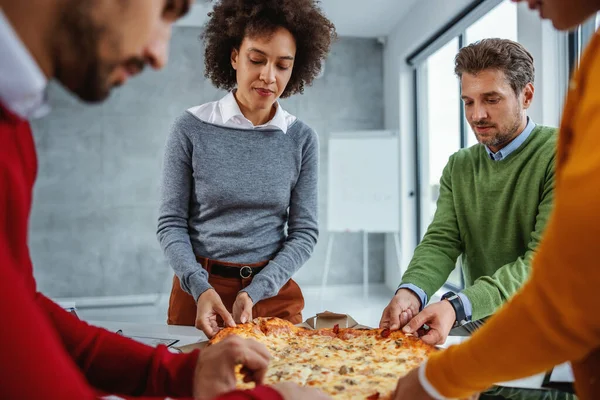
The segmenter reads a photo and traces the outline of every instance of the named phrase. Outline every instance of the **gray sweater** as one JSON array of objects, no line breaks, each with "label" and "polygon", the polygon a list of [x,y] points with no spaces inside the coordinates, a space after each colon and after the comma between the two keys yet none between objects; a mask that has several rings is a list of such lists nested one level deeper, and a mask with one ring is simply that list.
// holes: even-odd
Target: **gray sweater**
[{"label": "gray sweater", "polygon": [[269,260],[268,264],[245,290],[255,304],[260,300],[275,296],[280,289],[309,258],[318,239],[318,185],[319,149],[317,133],[298,119],[285,133],[277,129],[247,130],[220,126],[204,122],[187,111],[175,121],[166,143],[157,236],[168,261],[181,281],[182,288],[196,299],[210,287],[207,271],[197,262],[196,255],[226,262],[253,263]]}]

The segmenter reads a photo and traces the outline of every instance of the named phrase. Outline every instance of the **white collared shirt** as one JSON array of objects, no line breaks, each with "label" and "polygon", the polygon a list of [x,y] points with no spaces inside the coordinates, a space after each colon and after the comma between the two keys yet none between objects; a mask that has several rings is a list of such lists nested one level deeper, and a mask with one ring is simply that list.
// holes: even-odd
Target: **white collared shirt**
[{"label": "white collared shirt", "polygon": [[49,112],[49,107],[46,101],[46,89],[48,81],[35,60],[16,33],[0,8],[0,102],[13,112],[24,119],[40,118]]},{"label": "white collared shirt", "polygon": [[264,124],[256,126],[243,115],[232,91],[218,101],[208,103],[198,106],[190,108],[188,111],[203,121],[214,124],[229,127],[245,129],[279,129],[285,133],[296,119],[296,117],[290,114],[282,108],[280,104],[276,101],[276,112],[274,116],[271,120]]}]

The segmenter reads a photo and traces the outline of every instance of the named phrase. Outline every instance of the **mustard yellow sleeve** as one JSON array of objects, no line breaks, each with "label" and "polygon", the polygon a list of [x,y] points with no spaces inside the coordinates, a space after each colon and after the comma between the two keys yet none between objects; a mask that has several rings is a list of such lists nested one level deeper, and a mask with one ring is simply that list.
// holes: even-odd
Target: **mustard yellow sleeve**
[{"label": "mustard yellow sleeve", "polygon": [[[600,345],[600,312],[598,308],[598,288],[600,284],[600,51],[586,64],[585,89],[581,98],[575,96],[567,106],[561,134],[555,194],[555,205],[546,231],[534,260],[530,279],[518,293],[468,341],[431,357],[424,372],[431,384],[444,396],[454,398],[466,397],[474,392],[483,390],[497,382],[511,380],[543,372],[562,362],[579,360]],[[593,49],[600,49],[597,35]]]}]

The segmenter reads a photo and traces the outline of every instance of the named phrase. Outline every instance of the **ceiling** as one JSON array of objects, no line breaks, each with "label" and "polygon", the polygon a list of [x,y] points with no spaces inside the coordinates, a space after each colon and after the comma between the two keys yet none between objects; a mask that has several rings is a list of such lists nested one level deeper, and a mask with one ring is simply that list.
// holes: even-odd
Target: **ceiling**
[{"label": "ceiling", "polygon": [[[392,32],[395,27],[417,1],[418,0],[321,0],[321,6],[327,16],[334,22],[339,36],[346,36],[375,38],[385,36]],[[178,22],[178,26],[191,26],[200,27],[205,23],[207,18],[206,14],[210,11],[210,0],[197,0],[188,16]]]}]

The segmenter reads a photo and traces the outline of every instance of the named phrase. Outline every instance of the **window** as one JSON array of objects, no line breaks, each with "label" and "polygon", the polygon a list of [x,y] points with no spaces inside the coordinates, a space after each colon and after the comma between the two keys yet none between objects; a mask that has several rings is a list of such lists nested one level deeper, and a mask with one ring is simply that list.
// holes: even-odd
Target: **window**
[{"label": "window", "polygon": [[[467,45],[486,38],[502,38],[517,41],[517,4],[509,1],[504,1],[491,11],[466,29],[465,36],[465,42]],[[477,139],[466,123],[466,141],[467,147],[477,144]]]},{"label": "window", "polygon": [[509,1],[504,1],[466,29],[465,36],[465,41],[467,45],[485,38],[502,38],[517,41],[517,4]]},{"label": "window", "polygon": [[454,39],[428,58],[424,66],[426,72],[427,86],[427,91],[425,108],[426,112],[426,133],[427,137],[424,141],[426,154],[424,155],[427,162],[426,174],[422,174],[421,178],[425,185],[423,185],[421,210],[423,227],[429,226],[433,218],[439,193],[439,182],[444,168],[450,156],[460,148],[460,115],[458,106],[460,101],[458,82],[454,74],[454,58],[458,50],[458,39]]},{"label": "window", "polygon": [[[485,38],[496,37],[517,40],[517,6],[509,0],[505,0],[471,25],[461,34],[449,41],[417,66],[417,112],[418,126],[417,130],[419,182],[418,201],[420,210],[419,237],[422,238],[435,213],[437,200],[439,195],[439,181],[450,156],[463,147],[473,146],[477,142],[463,116],[459,81],[454,74],[454,59],[461,45],[466,45]],[[457,268],[450,276],[446,284],[450,289],[460,290],[464,285],[459,263]]]},{"label": "window", "polygon": [[580,26],[575,30],[569,33],[569,47],[568,51],[569,63],[571,69],[570,74],[571,75],[573,70],[577,67],[579,61],[584,50],[592,36],[600,26],[600,13],[598,13]]},{"label": "window", "polygon": [[[418,116],[421,122],[419,129],[420,133],[419,165],[421,182],[419,199],[421,214],[420,226],[424,228],[420,234],[424,235],[426,229],[432,221],[436,210],[436,204],[439,196],[440,180],[444,168],[450,156],[461,148],[461,140],[462,130],[460,121],[461,117],[460,109],[461,105],[459,83],[454,73],[454,60],[459,48],[459,38],[454,38],[432,55],[421,65],[419,73],[422,78],[421,90],[426,85],[425,96],[421,109],[425,115]],[[458,265],[448,280],[453,289],[462,288],[462,275]]]}]

